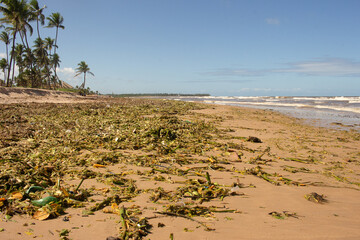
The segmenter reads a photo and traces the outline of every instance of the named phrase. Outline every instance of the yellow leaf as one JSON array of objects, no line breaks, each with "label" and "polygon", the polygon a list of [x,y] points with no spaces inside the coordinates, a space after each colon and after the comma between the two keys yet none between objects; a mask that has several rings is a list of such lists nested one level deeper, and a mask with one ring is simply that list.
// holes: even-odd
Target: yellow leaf
[{"label": "yellow leaf", "polygon": [[23,198],[23,194],[19,192],[15,192],[11,194],[13,195],[9,198],[12,199],[16,199],[21,200]]},{"label": "yellow leaf", "polygon": [[94,164],[93,167],[98,168],[105,168],[105,165],[98,164]]},{"label": "yellow leaf", "polygon": [[70,196],[69,192],[64,188],[62,186],[60,189],[65,196],[68,197]]},{"label": "yellow leaf", "polygon": [[41,221],[44,220],[46,220],[48,217],[49,219],[50,213],[47,212],[42,209],[40,209],[38,210],[34,213],[33,218]]},{"label": "yellow leaf", "polygon": [[114,213],[114,209],[113,209],[110,207],[105,207],[107,208],[103,208],[102,212],[103,210],[103,213]]}]

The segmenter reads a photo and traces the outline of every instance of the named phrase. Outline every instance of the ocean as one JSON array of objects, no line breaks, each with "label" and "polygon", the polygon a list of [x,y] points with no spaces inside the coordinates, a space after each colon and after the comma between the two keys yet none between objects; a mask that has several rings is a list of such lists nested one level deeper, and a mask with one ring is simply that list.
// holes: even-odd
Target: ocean
[{"label": "ocean", "polygon": [[231,97],[223,96],[203,96],[199,97],[191,96],[170,96],[165,98],[168,99],[207,103],[212,104],[227,105],[266,109],[277,111],[290,116],[303,119],[308,123],[317,126],[346,130],[355,130],[360,132],[360,96],[348,97],[295,97],[281,97],[277,96],[273,97],[268,96],[250,97],[235,96]]}]

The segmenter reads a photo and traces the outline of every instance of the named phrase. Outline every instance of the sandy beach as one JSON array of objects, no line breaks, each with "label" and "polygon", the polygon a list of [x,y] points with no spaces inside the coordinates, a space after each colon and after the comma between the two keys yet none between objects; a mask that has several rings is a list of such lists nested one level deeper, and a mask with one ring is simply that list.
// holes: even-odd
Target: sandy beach
[{"label": "sandy beach", "polygon": [[[133,239],[282,239],[360,239],[360,133],[353,131],[342,131],[305,125],[301,120],[289,117],[273,111],[228,106],[210,105],[173,101],[93,96],[82,97],[74,94],[42,90],[0,88],[0,158],[1,170],[0,207],[1,211],[0,238],[5,240],[28,239],[106,239],[110,236],[121,239],[126,235]],[[56,200],[43,207],[34,206],[34,202],[52,195]],[[32,186],[39,186],[43,190],[28,191]]]}]

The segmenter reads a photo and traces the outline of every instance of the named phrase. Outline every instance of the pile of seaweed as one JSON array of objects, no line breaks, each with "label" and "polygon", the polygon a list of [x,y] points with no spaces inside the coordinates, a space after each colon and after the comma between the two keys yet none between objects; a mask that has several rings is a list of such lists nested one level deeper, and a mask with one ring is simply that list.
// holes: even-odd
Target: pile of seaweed
[{"label": "pile of seaweed", "polygon": [[[111,101],[83,104],[16,104],[0,106],[0,162],[2,169],[0,176],[0,211],[7,216],[18,214],[28,214],[39,220],[43,220],[56,217],[64,213],[64,209],[71,207],[81,207],[88,206],[88,200],[93,190],[81,188],[82,183],[91,177],[100,182],[109,182],[113,185],[110,196],[88,209],[91,213],[110,206],[112,210],[106,210],[120,215],[124,224],[123,231],[124,237],[137,239],[145,235],[148,227],[145,220],[138,218],[135,224],[129,215],[134,211],[124,209],[119,203],[130,200],[143,191],[137,187],[135,181],[125,178],[119,173],[103,173],[93,170],[118,163],[123,163],[137,166],[152,167],[147,176],[155,175],[159,178],[156,173],[166,173],[182,176],[189,174],[200,176],[200,180],[189,180],[186,187],[180,188],[169,197],[162,189],[153,190],[151,200],[155,202],[162,198],[166,198],[172,202],[176,202],[184,196],[205,201],[230,195],[229,189],[213,183],[204,169],[191,169],[183,171],[169,163],[166,168],[162,166],[175,158],[177,166],[195,163],[197,159],[190,157],[194,154],[201,155],[208,151],[222,145],[213,140],[220,132],[212,123],[194,118],[190,121],[186,117],[193,116],[191,110],[201,109],[200,105],[191,103],[157,100],[127,99]],[[185,216],[202,215],[211,212],[207,209],[198,209],[185,206],[181,208],[172,205],[163,213]],[[77,179],[79,184],[74,187],[66,183],[67,179]],[[130,231],[130,226],[134,226],[135,230]]]},{"label": "pile of seaweed", "polygon": [[[247,146],[261,146],[262,140],[256,137],[235,137],[231,135],[232,129],[220,129],[218,122],[224,120],[222,116],[205,116],[193,110],[201,110],[204,105],[187,102],[130,98],[111,98],[94,103],[78,104],[18,104],[0,105],[0,162],[2,170],[0,174],[0,212],[8,218],[17,214],[27,214],[38,220],[45,220],[62,216],[67,208],[83,208],[83,215],[90,215],[98,211],[118,215],[121,225],[118,239],[141,239],[151,231],[150,217],[143,217],[142,206],[133,205],[126,208],[123,203],[131,202],[140,194],[145,193],[149,195],[149,201],[160,205],[163,210],[154,209],[153,214],[185,218],[195,222],[208,231],[214,230],[195,217],[212,218],[217,212],[240,213],[237,209],[228,209],[204,202],[220,201],[227,197],[242,195],[238,190],[243,187],[256,187],[252,185],[245,186],[238,181],[228,186],[215,183],[209,173],[214,170],[255,176],[273,185],[291,185],[297,187],[305,186],[310,183],[294,181],[276,172],[270,173],[266,167],[278,161],[297,162],[309,165],[316,162],[312,159],[282,158],[271,152],[270,147],[253,149]],[[134,175],[146,180],[179,184],[170,191],[161,187],[144,190],[137,185]],[[91,196],[98,195],[98,189],[81,187],[88,178],[108,186],[103,192],[103,199],[95,203]],[[108,172],[107,167],[121,164],[142,170],[120,171]],[[325,196],[312,192],[304,198],[317,203],[326,202]],[[268,213],[275,218],[297,217],[296,213],[285,211]],[[309,169],[285,165],[282,169],[286,172],[299,172],[314,173]],[[249,166],[243,170],[234,168],[233,161],[243,162],[243,166]],[[176,182],[171,177],[184,179]],[[236,156],[234,161],[229,155]],[[68,239],[65,233],[62,239]]]}]

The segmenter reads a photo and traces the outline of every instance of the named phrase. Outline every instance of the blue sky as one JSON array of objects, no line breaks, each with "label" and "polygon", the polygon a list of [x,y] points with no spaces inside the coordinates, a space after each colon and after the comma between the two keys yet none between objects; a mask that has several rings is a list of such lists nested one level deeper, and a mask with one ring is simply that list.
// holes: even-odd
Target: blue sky
[{"label": "blue sky", "polygon": [[[360,94],[360,13],[360,1],[356,0],[192,0],[107,0],[103,1],[83,0],[39,1],[40,5],[47,5],[45,16],[57,11],[63,14],[65,29],[59,31],[58,50],[62,63],[59,74],[62,79],[73,85],[80,85],[81,77],[74,78],[74,70],[80,61],[86,61],[96,77],[89,76],[87,82],[89,87],[102,93],[208,93],[219,96],[276,96],[280,95],[313,96],[335,95],[342,96]],[[44,29],[41,36],[54,36],[54,29]],[[0,52],[4,52],[5,47],[1,45]]]}]

